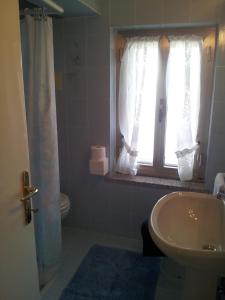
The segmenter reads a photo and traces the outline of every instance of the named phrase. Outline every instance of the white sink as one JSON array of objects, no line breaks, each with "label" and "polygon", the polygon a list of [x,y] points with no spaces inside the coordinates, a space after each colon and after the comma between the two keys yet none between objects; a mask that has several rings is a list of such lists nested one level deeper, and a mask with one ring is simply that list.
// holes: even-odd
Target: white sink
[{"label": "white sink", "polygon": [[149,225],[149,230],[154,241],[163,252],[177,262],[186,266],[186,276],[184,296],[183,299],[189,299],[194,300],[207,299],[214,300],[216,296],[216,288],[218,276],[225,275],[225,270],[224,223],[224,205],[223,200],[220,200],[213,196],[208,194],[188,192],[174,192],[163,197],[156,203],[151,214]]}]

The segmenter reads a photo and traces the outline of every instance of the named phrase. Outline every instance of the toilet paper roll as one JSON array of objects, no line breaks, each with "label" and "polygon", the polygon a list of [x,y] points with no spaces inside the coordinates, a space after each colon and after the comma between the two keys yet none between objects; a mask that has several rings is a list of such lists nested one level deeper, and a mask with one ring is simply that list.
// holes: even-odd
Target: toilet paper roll
[{"label": "toilet paper roll", "polygon": [[102,160],[90,160],[89,162],[89,166],[90,174],[98,175],[102,175],[103,177],[107,172],[108,174],[108,158],[106,158]]},{"label": "toilet paper roll", "polygon": [[91,149],[91,159],[94,160],[104,160],[106,157],[106,148],[104,146],[94,145],[96,146],[92,146]]}]

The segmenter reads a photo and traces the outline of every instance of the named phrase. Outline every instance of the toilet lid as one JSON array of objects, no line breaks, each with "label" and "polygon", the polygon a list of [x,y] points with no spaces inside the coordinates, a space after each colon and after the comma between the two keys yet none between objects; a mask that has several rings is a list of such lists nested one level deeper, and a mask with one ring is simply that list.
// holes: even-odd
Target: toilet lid
[{"label": "toilet lid", "polygon": [[60,205],[61,209],[65,209],[69,207],[70,207],[70,200],[68,196],[62,193],[61,194],[60,201]]},{"label": "toilet lid", "polygon": [[63,208],[60,209],[61,213],[64,213],[69,211],[70,209],[69,205],[68,207],[61,209]]},{"label": "toilet lid", "polygon": [[67,204],[61,205],[60,208],[61,210],[66,209],[71,205],[68,203]]}]

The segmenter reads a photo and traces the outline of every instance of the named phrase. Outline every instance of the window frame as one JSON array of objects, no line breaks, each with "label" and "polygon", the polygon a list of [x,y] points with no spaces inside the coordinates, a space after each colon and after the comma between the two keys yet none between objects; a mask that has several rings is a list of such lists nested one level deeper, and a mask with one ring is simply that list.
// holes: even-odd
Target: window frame
[{"label": "window frame", "polygon": [[[117,118],[116,125],[116,157],[118,157],[121,147],[121,136],[119,128],[118,115],[119,78],[120,72],[121,58],[123,54],[123,50],[126,42],[126,38],[137,36],[160,36],[159,42],[160,46],[159,50],[160,62],[157,90],[156,108],[155,115],[155,130],[154,145],[153,166],[145,163],[138,163],[138,171],[137,175],[164,178],[179,179],[177,168],[175,167],[164,166],[165,133],[166,131],[166,86],[165,82],[166,74],[166,68],[169,52],[169,46],[168,35],[200,35],[203,39],[203,47],[201,71],[201,92],[200,99],[201,105],[200,116],[204,114],[204,118],[200,117],[200,126],[204,127],[201,137],[200,143],[201,145],[201,159],[202,163],[197,172],[195,170],[193,181],[201,182],[204,181],[204,177],[207,159],[207,152],[211,105],[213,82],[213,73],[215,57],[215,51],[217,27],[202,26],[200,27],[191,27],[155,29],[121,30],[117,31],[116,42],[116,92],[117,106],[116,114]],[[158,121],[160,112],[160,100],[163,107],[163,114],[165,114],[161,122]]]}]

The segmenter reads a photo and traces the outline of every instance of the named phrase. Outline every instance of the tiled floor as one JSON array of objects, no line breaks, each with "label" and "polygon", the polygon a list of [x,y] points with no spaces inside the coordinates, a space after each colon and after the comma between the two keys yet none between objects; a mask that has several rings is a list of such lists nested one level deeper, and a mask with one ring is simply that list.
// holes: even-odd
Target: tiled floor
[{"label": "tiled floor", "polygon": [[95,244],[122,248],[139,252],[143,251],[142,250],[142,242],[137,240],[123,238],[121,237],[111,236],[93,232],[75,229],[76,228],[63,227],[63,243],[62,262],[61,267],[58,273],[54,279],[46,286],[42,292],[42,296],[41,300],[58,300],[62,291],[74,274],[79,266],[82,260],[87,253],[91,246]]}]

